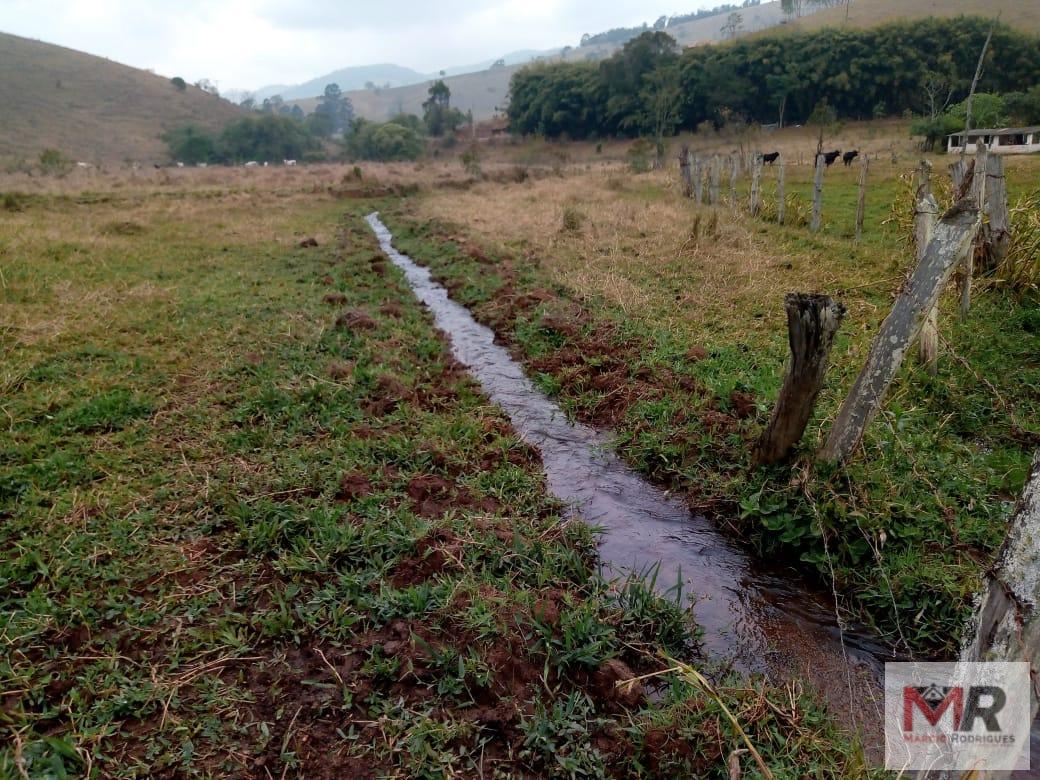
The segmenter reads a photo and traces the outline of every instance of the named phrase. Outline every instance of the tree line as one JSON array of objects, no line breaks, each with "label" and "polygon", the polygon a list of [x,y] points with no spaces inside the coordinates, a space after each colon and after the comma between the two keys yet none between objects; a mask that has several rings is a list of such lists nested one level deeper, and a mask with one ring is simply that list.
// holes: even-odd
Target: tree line
[{"label": "tree line", "polygon": [[[828,29],[794,34],[782,33],[683,50],[663,31],[648,31],[627,43],[619,53],[599,63],[539,63],[517,71],[512,80],[508,115],[513,133],[576,138],[624,136],[661,136],[681,129],[694,130],[705,123],[716,128],[732,123],[790,124],[804,122],[823,105],[839,119],[865,119],[908,114],[934,118],[967,95],[983,43],[994,23],[974,16],[893,23],[869,29]],[[978,90],[991,93],[1026,93],[1040,81],[1040,39],[997,24]]]},{"label": "tree line", "polygon": [[352,104],[336,84],[328,84],[315,112],[306,117],[297,105],[289,109],[277,95],[259,106],[248,100],[241,104],[252,113],[233,121],[216,134],[192,124],[171,130],[163,135],[172,159],[186,164],[211,163],[235,164],[250,161],[279,161],[287,159],[317,161],[337,157],[352,159],[393,160],[416,159],[424,152],[427,137],[437,138],[452,134],[467,121],[472,121],[451,105],[451,91],[441,79],[430,86],[422,117],[402,114],[384,122],[373,122],[355,116]]}]

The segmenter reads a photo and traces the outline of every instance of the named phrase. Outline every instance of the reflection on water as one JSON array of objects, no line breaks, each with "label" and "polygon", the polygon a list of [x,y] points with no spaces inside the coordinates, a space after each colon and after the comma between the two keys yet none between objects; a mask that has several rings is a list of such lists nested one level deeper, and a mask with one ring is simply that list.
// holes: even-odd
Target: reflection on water
[{"label": "reflection on water", "polygon": [[730,662],[739,671],[767,673],[777,679],[802,677],[863,732],[868,743],[880,736],[880,674],[884,650],[864,635],[840,631],[828,597],[812,591],[791,572],[765,570],[704,518],[692,515],[687,506],[641,478],[612,453],[605,433],[568,421],[562,410],[536,389],[504,348],[494,343],[493,331],[475,321],[469,311],[449,298],[446,289],[431,279],[430,272],[393,248],[391,234],[374,213],[367,218],[388,258],[404,273],[416,296],[432,311],[437,327],[450,337],[453,355],[471,371],[489,397],[506,412],[522,438],[540,450],[550,490],[589,523],[605,529],[600,542],[601,559],[609,572],[621,576],[659,566],[658,585],[667,589],[681,580],[684,594],[704,632],[704,648],[714,659]]}]

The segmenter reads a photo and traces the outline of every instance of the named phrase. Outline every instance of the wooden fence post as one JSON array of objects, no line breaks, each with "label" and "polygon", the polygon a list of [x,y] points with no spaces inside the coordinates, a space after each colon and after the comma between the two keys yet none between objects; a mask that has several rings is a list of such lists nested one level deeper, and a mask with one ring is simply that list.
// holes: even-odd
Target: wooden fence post
[{"label": "wooden fence post", "polygon": [[968,197],[957,202],[940,220],[923,256],[876,335],[864,367],[838,413],[820,456],[823,461],[846,462],[861,442],[866,428],[879,410],[889,386],[902,363],[908,347],[919,334],[926,316],[935,305],[942,290],[971,247],[980,219],[980,213],[976,203]]},{"label": "wooden fence post", "polygon": [[694,198],[695,202],[699,205],[703,203],[703,186],[702,163],[700,157],[695,157],[693,165],[693,176]]},{"label": "wooden fence post", "polygon": [[993,270],[1002,264],[1007,254],[1010,238],[1007,188],[1004,173],[1004,161],[1002,156],[994,153],[988,155],[986,163],[985,210],[988,222],[982,226],[982,242],[984,270]]},{"label": "wooden fence post", "polygon": [[683,197],[688,198],[692,197],[693,184],[692,181],[690,152],[688,147],[684,145],[680,151],[679,158],[682,192]]},{"label": "wooden fence post", "polygon": [[783,225],[785,220],[786,205],[785,192],[785,163],[782,157],[779,161],[779,166],[777,184],[777,221],[779,225]]},{"label": "wooden fence post", "polygon": [[[970,190],[971,196],[981,211],[984,207],[985,203],[986,176],[988,151],[986,145],[979,140],[977,144],[977,150],[973,177]],[[965,257],[961,281],[961,294],[959,312],[962,319],[967,317],[970,310],[974,269],[974,251],[969,251]]]},{"label": "wooden fence post", "polygon": [[949,168],[954,193],[960,192],[967,170],[967,165],[963,159],[959,159],[951,164]]},{"label": "wooden fence post", "polygon": [[739,167],[740,165],[739,156],[733,155],[731,158],[730,185],[730,198],[735,207],[738,201],[737,192],[737,182],[739,174]]},{"label": "wooden fence post", "polygon": [[810,230],[815,233],[821,229],[822,223],[822,200],[823,178],[825,166],[824,156],[821,154],[816,157],[816,166],[814,174],[812,214],[810,226]]},{"label": "wooden fence post", "polygon": [[763,164],[761,156],[756,155],[752,164],[752,177],[750,195],[749,209],[752,216],[758,216],[761,204],[761,186],[762,166]]},{"label": "wooden fence post", "polygon": [[[939,211],[938,204],[931,191],[931,164],[926,160],[922,160],[918,170],[918,183],[915,209],[914,228],[916,260],[920,263],[932,237]],[[936,304],[928,313],[923,324],[919,342],[918,356],[921,363],[931,375],[935,375],[937,369],[938,347],[938,305]]]},{"label": "wooden fence post", "polygon": [[[1009,662],[1030,662],[1034,671],[1040,664],[1040,581],[1035,575],[1040,565],[1040,450],[1034,454],[1031,471],[1009,526],[1009,531],[995,565],[987,571],[981,599],[973,620],[974,634],[962,652],[960,660],[966,662],[996,661]],[[985,780],[994,777],[1004,777],[1005,773],[972,771],[962,773],[958,777]],[[1030,715],[1034,721],[1040,708],[1035,686],[1031,686]]]},{"label": "wooden fence post", "polygon": [[855,229],[855,240],[858,244],[862,239],[862,236],[865,213],[865,204],[869,163],[868,157],[864,156],[861,161],[859,181]]},{"label": "wooden fence post", "polygon": [[792,293],[785,297],[791,361],[769,423],[759,439],[753,454],[753,465],[769,465],[786,459],[802,437],[823,384],[828,365],[828,357],[836,334],[846,312],[845,307],[828,296]]},{"label": "wooden fence post", "polygon": [[719,201],[720,191],[721,162],[718,155],[713,155],[710,166],[709,195],[709,200],[712,205],[717,205]]}]

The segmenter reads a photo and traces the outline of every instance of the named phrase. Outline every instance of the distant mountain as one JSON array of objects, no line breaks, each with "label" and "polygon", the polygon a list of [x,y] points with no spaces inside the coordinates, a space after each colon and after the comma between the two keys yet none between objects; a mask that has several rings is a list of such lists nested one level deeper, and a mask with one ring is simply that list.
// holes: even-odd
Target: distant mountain
[{"label": "distant mountain", "polygon": [[193,86],[176,87],[169,78],[71,49],[0,32],[0,106],[4,106],[0,122],[0,158],[34,160],[44,148],[52,148],[77,161],[104,163],[128,161],[145,163],[166,161],[167,147],[160,137],[166,131],[188,123],[217,132],[233,119],[246,115],[239,107]]},{"label": "distant mountain", "polygon": [[344,68],[296,85],[272,85],[261,88],[252,93],[257,102],[275,95],[280,95],[287,100],[293,100],[314,97],[323,94],[326,86],[331,83],[337,83],[342,91],[362,90],[369,82],[383,88],[388,82],[391,87],[407,86],[427,80],[428,76],[406,67],[393,64],[377,64]]},{"label": "distant mountain", "polygon": [[[439,72],[424,74],[409,68],[393,64],[347,67],[296,85],[273,85],[262,87],[254,92],[238,89],[228,90],[224,93],[237,102],[250,94],[258,101],[280,94],[286,100],[300,100],[321,96],[328,84],[335,83],[345,92],[364,90],[370,83],[381,89],[385,89],[387,84],[392,88],[411,86],[444,77],[454,77],[488,70],[500,60],[490,59],[478,63],[448,68]],[[506,66],[524,64],[541,57],[559,56],[560,49],[544,50],[523,50],[512,52],[501,58]]]}]

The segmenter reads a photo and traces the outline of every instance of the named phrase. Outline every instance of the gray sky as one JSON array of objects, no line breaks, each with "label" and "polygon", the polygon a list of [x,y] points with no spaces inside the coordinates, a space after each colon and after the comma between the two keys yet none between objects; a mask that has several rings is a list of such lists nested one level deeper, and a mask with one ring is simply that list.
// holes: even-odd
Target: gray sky
[{"label": "gray sky", "polygon": [[721,0],[670,0],[660,6],[638,0],[294,0],[0,0],[0,31],[56,43],[169,76],[180,75],[191,81],[207,77],[223,88],[257,88],[268,84],[301,82],[344,66],[391,62],[427,72],[494,58],[515,50],[575,45],[583,33],[653,21],[657,16],[717,5]]}]

